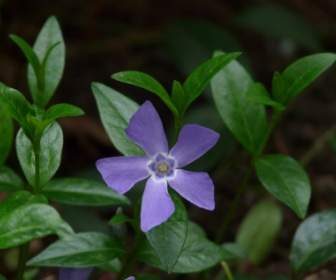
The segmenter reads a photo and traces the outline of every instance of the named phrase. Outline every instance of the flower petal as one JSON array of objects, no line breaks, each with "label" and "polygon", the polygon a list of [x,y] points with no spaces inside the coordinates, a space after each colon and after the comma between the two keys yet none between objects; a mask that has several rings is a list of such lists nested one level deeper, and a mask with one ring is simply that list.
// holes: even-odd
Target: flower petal
[{"label": "flower petal", "polygon": [[146,232],[154,227],[159,225],[166,221],[175,211],[175,206],[172,200],[169,195],[167,187],[167,182],[164,180],[157,181],[152,178],[149,178],[146,184],[145,190],[142,198],[141,213],[141,227],[142,231]]},{"label": "flower petal", "polygon": [[145,157],[125,157],[121,156],[119,157],[115,157],[105,158],[101,159],[96,162],[96,166],[98,170],[102,176],[107,185],[116,191],[121,194],[125,193],[129,190],[138,182],[148,177],[149,175],[147,168],[147,163],[148,159]]},{"label": "flower petal", "polygon": [[215,145],[219,138],[219,134],[216,132],[203,126],[191,124],[192,125],[185,125],[182,129],[179,135],[177,142],[170,152],[170,155],[174,157],[177,161],[178,167],[182,167],[187,165],[200,157]]},{"label": "flower petal", "polygon": [[91,273],[93,270],[93,268],[61,268],[59,272],[59,280],[88,280]]},{"label": "flower petal", "polygon": [[167,140],[161,120],[157,112],[151,102],[146,101],[131,118],[128,128],[126,129],[126,133],[131,140],[143,148],[146,153],[151,156],[159,152],[168,153],[168,145]]},{"label": "flower petal", "polygon": [[209,210],[214,210],[215,206],[214,193],[214,185],[211,179],[207,173],[203,172],[192,172],[184,170],[178,169],[174,178],[168,181],[169,185],[184,198],[199,207]]}]

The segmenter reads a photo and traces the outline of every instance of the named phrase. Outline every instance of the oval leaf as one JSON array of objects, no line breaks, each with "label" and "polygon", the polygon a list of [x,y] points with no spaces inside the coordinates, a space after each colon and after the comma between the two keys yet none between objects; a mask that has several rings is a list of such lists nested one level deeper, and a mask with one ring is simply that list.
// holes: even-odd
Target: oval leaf
[{"label": "oval leaf", "polygon": [[290,157],[283,155],[268,155],[260,158],[255,161],[255,166],[258,178],[266,189],[273,195],[289,207],[301,218],[305,217],[310,199],[311,193],[311,188],[309,179],[305,171],[297,161]]},{"label": "oval leaf", "polygon": [[62,77],[65,63],[65,47],[62,33],[58,22],[56,18],[52,16],[53,17],[48,18],[37,37],[36,41],[33,48],[43,68],[43,89],[39,88],[37,78],[33,68],[29,65],[27,74],[29,87],[35,104],[37,104],[43,107],[46,105],[53,95]]},{"label": "oval leaf", "polygon": [[130,119],[137,110],[139,106],[135,102],[118,92],[102,84],[98,83],[92,83],[92,90],[94,94],[99,111],[100,117],[104,127],[110,139],[118,151],[125,155],[142,155],[143,151],[136,145],[130,141],[126,135],[125,130],[127,127]]},{"label": "oval leaf", "polygon": [[16,191],[22,189],[23,189],[23,182],[19,176],[11,169],[7,167],[3,166],[1,167],[0,168],[0,191]]},{"label": "oval leaf", "polygon": [[40,196],[33,196],[27,192],[22,191],[16,193],[0,205],[0,249],[4,249],[18,246],[34,239],[40,238],[47,235],[58,233],[65,224],[55,209],[40,202],[45,202],[44,198]]},{"label": "oval leaf", "polygon": [[303,222],[296,231],[292,245],[290,257],[291,263],[294,269],[299,272],[305,272],[316,268],[336,258],[336,208],[312,215]]},{"label": "oval leaf", "polygon": [[55,120],[59,118],[69,117],[73,117],[80,116],[84,114],[84,111],[80,108],[71,104],[61,103],[62,104],[57,104],[52,106],[49,108],[44,116],[45,119],[51,120]]},{"label": "oval leaf", "polygon": [[78,178],[64,178],[60,179],[56,179],[49,182],[43,189],[43,194],[47,196],[51,200],[66,204],[74,205],[93,206],[118,205],[125,205],[129,203],[128,199],[126,197],[115,192],[104,184],[98,181],[91,180]]},{"label": "oval leaf", "polygon": [[280,231],[282,222],[282,213],[280,208],[276,204],[271,201],[265,200],[267,201],[261,201],[250,210],[240,226],[237,235],[237,243],[242,247],[250,261],[256,264],[260,264],[267,256],[272,248],[275,239]]},{"label": "oval leaf", "polygon": [[91,267],[104,264],[121,255],[123,252],[121,245],[117,240],[113,239],[107,235],[100,233],[89,232],[83,233],[75,234],[63,240],[56,241],[48,247],[41,253],[29,261],[27,265],[34,266],[70,267],[76,268],[85,267]]},{"label": "oval leaf", "polygon": [[244,68],[237,61],[233,61],[222,69],[212,80],[211,85],[214,100],[217,108],[224,122],[231,132],[247,151],[254,155],[258,155],[262,147],[262,144],[266,134],[267,128],[266,112],[264,106],[260,104],[257,104],[248,98],[248,90],[253,82],[250,76]]},{"label": "oval leaf", "polygon": [[[61,127],[56,123],[54,123],[45,129],[41,139],[40,146],[41,151],[40,154],[40,171],[39,186],[45,185],[54,175],[58,169],[60,165],[63,145],[63,133]],[[35,155],[32,144],[21,128],[21,130],[18,133],[16,139],[16,149],[20,164],[28,181],[32,186],[36,186],[35,177]]]}]

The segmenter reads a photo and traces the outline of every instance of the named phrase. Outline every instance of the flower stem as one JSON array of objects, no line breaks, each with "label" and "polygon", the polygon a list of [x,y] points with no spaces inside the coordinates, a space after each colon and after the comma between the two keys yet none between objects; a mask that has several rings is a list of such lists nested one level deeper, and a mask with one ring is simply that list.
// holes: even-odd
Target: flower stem
[{"label": "flower stem", "polygon": [[18,280],[22,280],[23,278],[26,266],[26,262],[28,257],[29,249],[29,243],[26,243],[21,246],[19,250],[19,258],[17,271],[17,275],[16,279]]}]

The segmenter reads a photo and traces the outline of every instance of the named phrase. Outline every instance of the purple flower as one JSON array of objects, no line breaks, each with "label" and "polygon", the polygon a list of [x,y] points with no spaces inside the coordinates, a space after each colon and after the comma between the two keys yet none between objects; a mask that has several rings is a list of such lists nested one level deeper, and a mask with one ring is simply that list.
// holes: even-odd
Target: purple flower
[{"label": "purple flower", "polygon": [[137,182],[148,178],[142,199],[141,214],[141,229],[146,232],[166,221],[175,212],[175,207],[173,202],[169,195],[167,187],[168,185],[187,200],[199,207],[209,210],[213,210],[215,206],[214,197],[214,186],[212,181],[208,174],[203,172],[192,172],[181,169],[200,157],[216,144],[219,138],[219,134],[207,128],[193,124],[184,126],[181,130],[177,142],[173,148],[169,151],[167,140],[160,117],[151,102],[146,101],[132,117],[126,130],[127,136],[145,151],[146,156],[125,156],[105,158],[98,160],[96,164],[97,167],[107,185],[119,193],[123,194],[130,190]]},{"label": "purple flower", "polygon": [[62,268],[59,273],[59,280],[88,280],[91,273],[93,270],[93,268]]},{"label": "purple flower", "polygon": [[125,279],[126,280],[135,280],[135,277],[133,276],[131,276]]}]

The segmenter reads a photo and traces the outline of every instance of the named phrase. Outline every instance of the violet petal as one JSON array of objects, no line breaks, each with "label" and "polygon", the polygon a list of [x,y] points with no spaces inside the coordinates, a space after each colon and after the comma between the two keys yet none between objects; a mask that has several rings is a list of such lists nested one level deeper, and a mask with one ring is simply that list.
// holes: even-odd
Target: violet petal
[{"label": "violet petal", "polygon": [[142,147],[146,154],[152,156],[159,152],[168,153],[168,145],[167,140],[161,120],[157,112],[151,102],[146,101],[131,118],[126,133],[131,140],[137,144]]},{"label": "violet petal", "polygon": [[142,231],[146,232],[154,227],[159,225],[166,221],[175,211],[175,206],[172,200],[169,195],[167,187],[167,183],[165,180],[161,180],[157,181],[152,178],[148,178],[142,199],[141,212],[141,227]]},{"label": "violet petal", "polygon": [[122,194],[128,191],[138,182],[148,177],[149,175],[147,167],[147,163],[148,159],[145,157],[125,157],[122,156],[118,157],[113,157],[105,158],[101,159],[96,162],[96,166],[98,170],[102,176],[107,185],[117,192]]},{"label": "violet petal", "polygon": [[59,272],[59,280],[87,280],[93,270],[93,268],[61,268]]},{"label": "violet petal", "polygon": [[178,167],[183,167],[187,165],[200,157],[215,145],[219,138],[219,134],[216,132],[203,126],[191,124],[192,125],[186,125],[182,128],[178,138],[177,142],[170,152],[170,155],[176,159]]},{"label": "violet petal", "polygon": [[207,173],[203,172],[192,172],[184,170],[178,169],[174,178],[169,180],[169,185],[184,198],[197,206],[208,210],[212,210],[215,208],[214,191],[214,185],[211,179]]}]

